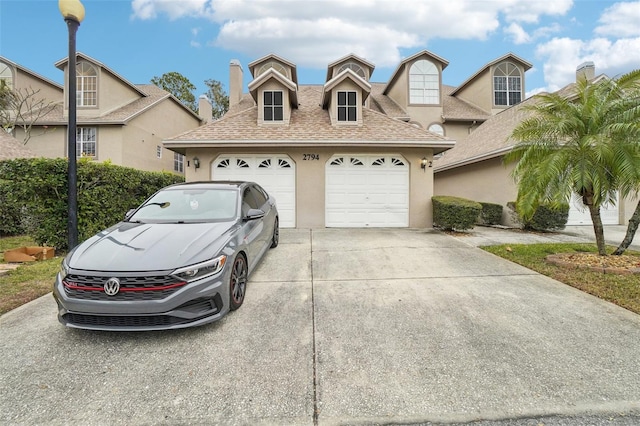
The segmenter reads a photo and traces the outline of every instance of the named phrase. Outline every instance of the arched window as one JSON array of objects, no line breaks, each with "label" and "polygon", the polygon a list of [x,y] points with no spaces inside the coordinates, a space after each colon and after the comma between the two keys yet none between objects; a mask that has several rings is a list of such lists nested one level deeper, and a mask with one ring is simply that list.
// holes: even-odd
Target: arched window
[{"label": "arched window", "polygon": [[520,69],[515,65],[513,63],[505,62],[496,67],[493,78],[494,101],[494,105],[499,106],[510,106],[520,103],[522,99],[522,79]]},{"label": "arched window", "polygon": [[0,87],[6,87],[11,90],[13,89],[13,74],[11,68],[5,63],[0,61]]},{"label": "arched window", "polygon": [[286,77],[287,76],[287,72],[284,66],[277,62],[273,61],[269,61],[262,65],[258,71],[256,75],[256,77],[262,74],[272,68],[281,74]]},{"label": "arched window", "polygon": [[425,60],[419,60],[412,65],[409,72],[409,80],[410,104],[439,104],[440,100],[439,91],[440,87],[439,74],[437,67],[431,61]]},{"label": "arched window", "polygon": [[444,136],[444,129],[441,124],[435,123],[428,127],[428,130],[433,133],[435,133],[441,136]]},{"label": "arched window", "polygon": [[346,69],[350,69],[363,79],[366,80],[366,75],[362,67],[359,65],[353,62],[348,62],[341,66],[338,70],[338,74],[345,70]]},{"label": "arched window", "polygon": [[76,85],[77,83],[76,91],[77,107],[89,106],[97,106],[97,71],[92,65],[84,61],[77,63],[76,70]]}]

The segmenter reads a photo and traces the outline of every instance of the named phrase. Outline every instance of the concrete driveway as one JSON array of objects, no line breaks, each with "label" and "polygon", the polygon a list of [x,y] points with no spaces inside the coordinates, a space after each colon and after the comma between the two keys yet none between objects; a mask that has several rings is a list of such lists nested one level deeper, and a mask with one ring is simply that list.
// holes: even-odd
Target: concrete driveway
[{"label": "concrete driveway", "polygon": [[49,295],[0,317],[0,424],[295,424],[308,425],[452,422],[533,418],[551,415],[603,416],[624,414],[637,415],[640,408],[640,316],[498,258],[453,237],[423,230],[321,230],[283,230],[280,247],[271,251],[251,279],[244,306],[218,323],[195,329],[173,332],[133,333],[90,332],[67,329],[57,323],[53,298]]}]

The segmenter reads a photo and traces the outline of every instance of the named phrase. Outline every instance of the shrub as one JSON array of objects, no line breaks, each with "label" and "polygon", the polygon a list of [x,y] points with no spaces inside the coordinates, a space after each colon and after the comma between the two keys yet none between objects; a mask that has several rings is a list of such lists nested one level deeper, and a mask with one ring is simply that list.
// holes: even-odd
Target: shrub
[{"label": "shrub", "polygon": [[568,220],[569,208],[570,208],[568,204],[563,204],[558,207],[543,204],[538,207],[530,220],[523,220],[521,216],[517,213],[515,206],[515,202],[509,202],[508,206],[513,213],[514,220],[521,224],[524,229],[540,231],[551,231],[564,229]]},{"label": "shrub", "polygon": [[490,203],[486,202],[480,202],[482,209],[480,216],[481,222],[482,224],[491,225],[497,225],[502,222],[502,218],[503,206],[499,204]]},{"label": "shrub", "polygon": [[[67,248],[67,159],[19,159],[0,162],[0,189],[0,197],[4,196],[7,205],[1,211],[4,219],[4,211],[19,212],[19,232],[26,232],[39,244],[46,244],[64,252]],[[98,232],[122,220],[128,210],[138,205],[160,188],[184,180],[182,176],[163,172],[148,172],[104,163],[82,160],[78,162],[77,176],[78,184],[78,225],[79,241],[83,241]]]},{"label": "shrub", "polygon": [[447,196],[432,196],[433,208],[433,218],[434,226],[447,230],[463,230],[472,229],[476,223],[482,208],[480,203],[462,198]]}]

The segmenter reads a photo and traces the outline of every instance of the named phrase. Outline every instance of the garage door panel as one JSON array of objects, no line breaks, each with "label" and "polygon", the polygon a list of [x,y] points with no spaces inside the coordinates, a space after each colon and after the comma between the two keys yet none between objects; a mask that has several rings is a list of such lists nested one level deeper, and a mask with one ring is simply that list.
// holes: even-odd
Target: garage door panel
[{"label": "garage door panel", "polygon": [[408,193],[409,189],[408,164],[398,155],[341,155],[332,157],[327,163],[326,168],[325,220],[328,227],[408,227]]},{"label": "garage door panel", "polygon": [[295,163],[286,155],[274,156],[267,156],[237,155],[220,157],[212,164],[212,180],[244,180],[256,182],[275,198],[277,204],[281,226],[285,228],[290,227],[295,227]]}]

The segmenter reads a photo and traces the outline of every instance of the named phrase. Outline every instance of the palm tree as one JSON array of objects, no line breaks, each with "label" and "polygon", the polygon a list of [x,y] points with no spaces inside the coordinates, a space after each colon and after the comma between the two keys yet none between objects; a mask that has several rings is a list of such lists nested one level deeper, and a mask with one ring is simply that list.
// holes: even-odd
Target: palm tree
[{"label": "palm tree", "polygon": [[578,195],[590,212],[599,255],[606,255],[604,232],[599,208],[604,204],[617,202],[617,195],[622,198],[638,191],[640,182],[640,69],[614,80],[603,77],[592,81],[581,79],[575,84],[572,96],[563,96],[557,93],[539,95],[523,108],[530,113],[513,131],[511,137],[518,142],[510,153],[505,156],[505,162],[517,162],[512,174],[518,184],[517,210],[526,218],[531,216],[540,203],[560,204],[569,202],[573,193]]}]

